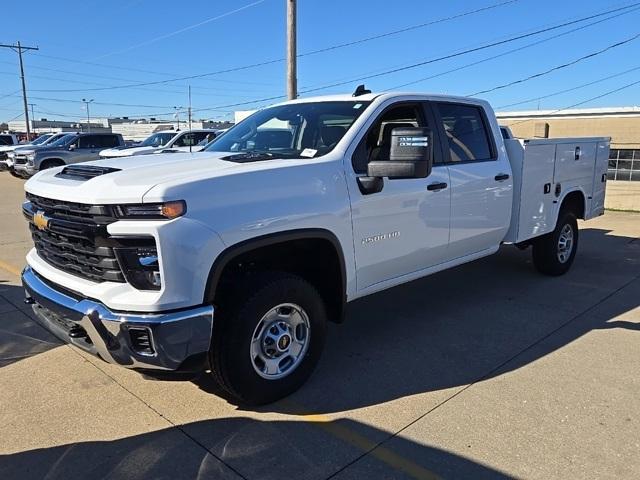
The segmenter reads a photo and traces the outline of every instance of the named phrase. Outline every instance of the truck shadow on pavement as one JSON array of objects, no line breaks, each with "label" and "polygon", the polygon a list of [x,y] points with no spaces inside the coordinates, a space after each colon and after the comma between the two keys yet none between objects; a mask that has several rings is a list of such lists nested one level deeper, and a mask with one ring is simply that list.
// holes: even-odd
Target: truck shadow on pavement
[{"label": "truck shadow on pavement", "polygon": [[60,341],[31,319],[29,310],[22,302],[24,291],[21,287],[10,285],[0,280],[0,368],[42,353],[62,345]]},{"label": "truck shadow on pavement", "polygon": [[[640,305],[640,239],[608,235],[605,230],[583,229],[581,233],[579,253],[571,271],[563,277],[546,277],[535,272],[530,259],[531,252],[505,246],[497,255],[450,270],[353,302],[344,325],[331,325],[327,345],[318,369],[307,384],[287,400],[259,409],[287,413],[323,413],[340,412],[379,404],[412,395],[463,386],[512,371],[537,360],[594,330],[611,329],[626,329],[640,332],[640,324],[615,318]],[[217,391],[203,376],[197,383],[206,391]],[[303,412],[291,405],[304,406]]]},{"label": "truck shadow on pavement", "polygon": [[361,423],[344,419],[316,425],[297,421],[263,421],[240,417],[201,421],[111,441],[82,442],[0,456],[0,478],[7,480],[32,479],[64,480],[94,478],[151,479],[250,479],[269,480],[292,479],[296,480],[338,478],[342,480],[370,478],[411,478],[424,480],[442,478],[500,479],[512,478],[506,474],[454,453],[401,438],[394,438],[378,446],[381,441],[389,438],[390,434]]},{"label": "truck shadow on pavement", "polygon": [[[640,323],[612,319],[640,305],[640,262],[640,239],[629,237],[608,235],[608,230],[582,229],[580,240],[580,249],[572,270],[564,276],[553,278],[537,274],[531,265],[530,252],[505,246],[498,254],[353,302],[343,325],[330,325],[326,348],[316,373],[304,387],[288,399],[257,410],[299,414],[307,411],[315,413],[339,412],[379,404],[412,395],[463,386],[517,369],[558,349],[593,330],[619,328],[639,331]],[[61,345],[59,341],[30,319],[28,309],[22,304],[23,288],[0,283],[0,368]],[[194,381],[203,391],[222,395],[206,374]],[[609,299],[617,292],[616,301]]]}]

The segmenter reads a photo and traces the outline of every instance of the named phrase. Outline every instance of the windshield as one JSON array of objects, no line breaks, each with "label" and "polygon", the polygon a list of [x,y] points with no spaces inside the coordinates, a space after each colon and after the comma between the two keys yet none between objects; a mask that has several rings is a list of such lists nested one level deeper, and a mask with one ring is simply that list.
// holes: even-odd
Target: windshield
[{"label": "windshield", "polygon": [[152,135],[143,141],[139,146],[145,146],[158,147],[166,145],[177,133],[171,132],[167,132],[165,133],[156,133]]},{"label": "windshield", "polygon": [[45,134],[38,137],[31,142],[32,145],[39,145],[43,144],[47,140],[53,136],[52,134]]},{"label": "windshield", "polygon": [[77,136],[74,134],[67,134],[50,143],[46,144],[49,146],[55,147],[62,146],[69,142]]},{"label": "windshield", "polygon": [[316,102],[285,104],[264,109],[253,114],[230,129],[206,147],[205,151],[239,153],[227,159],[240,161],[244,159],[260,160],[274,157],[283,158],[315,158],[326,154],[332,150],[342,138],[350,127],[371,102],[350,101]]}]

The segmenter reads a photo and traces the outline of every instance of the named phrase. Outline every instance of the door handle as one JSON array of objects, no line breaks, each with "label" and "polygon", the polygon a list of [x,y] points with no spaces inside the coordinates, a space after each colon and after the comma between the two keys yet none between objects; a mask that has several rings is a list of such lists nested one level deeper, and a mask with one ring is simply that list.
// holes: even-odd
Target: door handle
[{"label": "door handle", "polygon": [[448,184],[444,182],[438,182],[430,184],[427,186],[427,190],[432,191],[439,191],[443,189],[447,188]]},{"label": "door handle", "polygon": [[506,180],[510,178],[510,176],[509,174],[501,173],[497,175],[493,178],[497,181],[502,181]]}]

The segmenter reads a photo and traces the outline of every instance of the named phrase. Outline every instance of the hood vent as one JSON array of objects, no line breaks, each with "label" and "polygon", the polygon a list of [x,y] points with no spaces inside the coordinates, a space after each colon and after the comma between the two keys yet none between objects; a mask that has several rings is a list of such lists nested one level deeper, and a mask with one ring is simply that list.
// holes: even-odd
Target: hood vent
[{"label": "hood vent", "polygon": [[92,178],[121,170],[117,168],[86,165],[81,165],[77,164],[75,165],[67,166],[60,172],[55,175],[55,177],[76,180],[88,180]]}]

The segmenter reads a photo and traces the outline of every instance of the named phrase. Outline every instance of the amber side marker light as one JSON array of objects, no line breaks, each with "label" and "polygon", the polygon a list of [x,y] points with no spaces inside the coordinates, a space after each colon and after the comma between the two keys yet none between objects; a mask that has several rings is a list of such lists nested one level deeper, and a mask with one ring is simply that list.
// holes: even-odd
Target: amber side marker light
[{"label": "amber side marker light", "polygon": [[167,202],[162,205],[161,211],[163,216],[169,219],[180,217],[186,213],[186,205],[184,201],[175,201],[171,202]]}]

